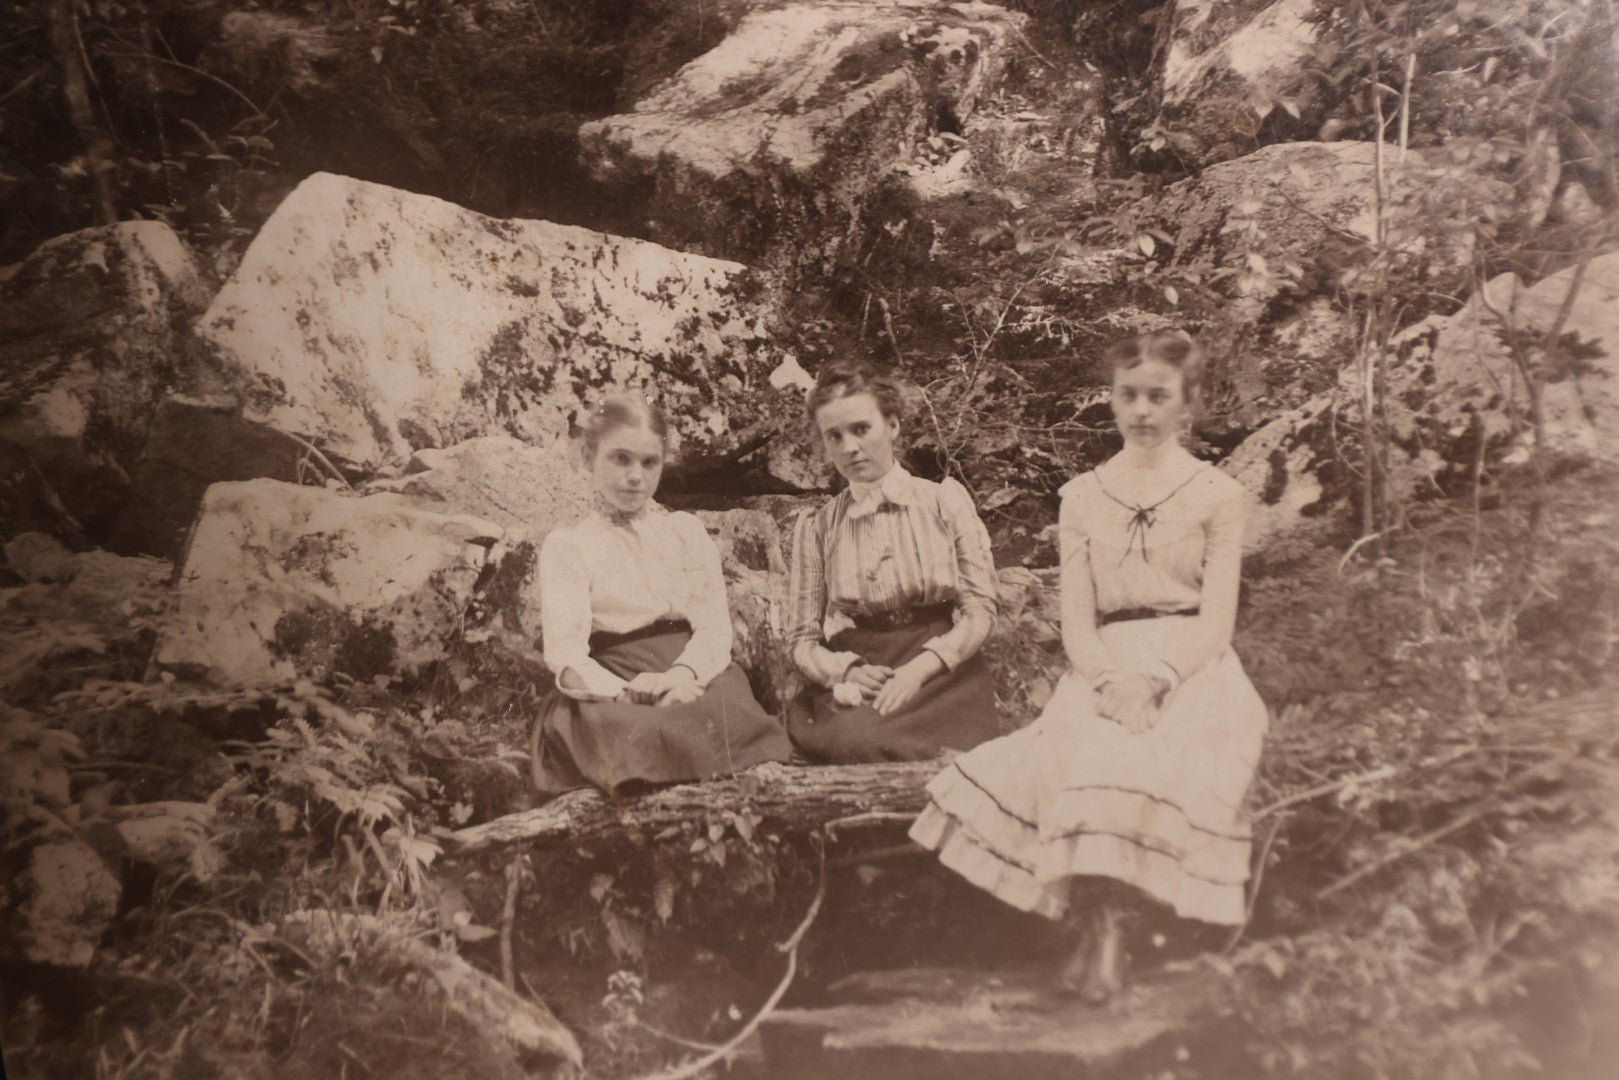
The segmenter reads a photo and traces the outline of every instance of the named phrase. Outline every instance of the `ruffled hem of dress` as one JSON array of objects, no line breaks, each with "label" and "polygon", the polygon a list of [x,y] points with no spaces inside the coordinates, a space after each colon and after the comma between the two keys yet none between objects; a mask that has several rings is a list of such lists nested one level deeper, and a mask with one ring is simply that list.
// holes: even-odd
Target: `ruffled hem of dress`
[{"label": "ruffled hem of dress", "polygon": [[1245,886],[1240,883],[1213,882],[1188,874],[1178,858],[1141,847],[1131,838],[1102,834],[1085,834],[1043,843],[1035,867],[1035,877],[1042,882],[1082,875],[1104,876],[1135,887],[1174,910],[1178,916],[1219,925],[1239,925],[1246,917]]},{"label": "ruffled hem of dress", "polygon": [[1099,835],[1122,839],[1136,847],[1176,862],[1188,876],[1220,884],[1241,886],[1248,878],[1252,837],[1229,811],[1218,815],[1205,809],[1197,817],[1173,799],[1147,791],[1097,785],[1069,788],[1058,793],[1041,816],[1040,829],[1044,845],[1061,845],[1073,839]]},{"label": "ruffled hem of dress", "polygon": [[[1247,841],[1232,840],[1223,862],[1228,876],[1211,880],[1196,867],[1196,858],[1159,849],[1151,838],[1129,830],[1127,815],[1117,835],[1099,829],[1041,840],[1037,825],[1011,812],[954,764],[928,784],[930,803],[910,830],[911,839],[936,852],[944,866],[1014,907],[1058,919],[1068,907],[1068,878],[1086,875],[1109,877],[1137,888],[1173,909],[1179,916],[1222,925],[1238,925],[1246,918]],[[1144,809],[1152,801],[1144,795],[1137,797]]]},{"label": "ruffled hem of dress", "polygon": [[1029,870],[1017,865],[985,843],[960,820],[933,803],[923,810],[910,831],[911,840],[937,853],[940,863],[974,885],[1015,908],[1054,919],[1061,918],[1067,907],[1064,895],[1057,890],[1039,884]]}]

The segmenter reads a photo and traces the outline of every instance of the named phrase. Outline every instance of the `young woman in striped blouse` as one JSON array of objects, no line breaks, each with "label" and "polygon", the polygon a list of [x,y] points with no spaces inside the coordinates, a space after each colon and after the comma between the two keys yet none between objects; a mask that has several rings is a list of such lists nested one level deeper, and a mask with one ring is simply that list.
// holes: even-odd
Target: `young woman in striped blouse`
[{"label": "young woman in striped blouse", "polygon": [[965,489],[952,478],[937,483],[913,476],[895,461],[895,443],[904,414],[898,383],[857,363],[839,362],[823,368],[807,405],[827,455],[850,486],[819,509],[801,516],[795,534],[791,568],[789,650],[794,663],[812,685],[788,705],[788,731],[799,750],[812,761],[834,763],[927,759],[947,750],[966,750],[1000,733],[991,676],[980,650],[991,629],[996,611],[996,579],[988,535]]}]

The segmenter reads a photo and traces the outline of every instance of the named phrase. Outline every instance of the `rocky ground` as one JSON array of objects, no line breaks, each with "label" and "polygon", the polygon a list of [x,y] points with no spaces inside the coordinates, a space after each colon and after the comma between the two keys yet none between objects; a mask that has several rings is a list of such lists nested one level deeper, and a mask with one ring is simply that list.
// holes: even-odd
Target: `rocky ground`
[{"label": "rocky ground", "polygon": [[[1619,424],[1613,387],[1619,294],[1615,217],[1611,4],[1569,0],[1508,13],[1276,3],[757,2],[266,4],[21,5],[0,62],[0,209],[0,652],[5,1064],[19,1076],[645,1074],[735,1038],[729,1066],[760,1075],[1547,1076],[1607,1076],[1615,1012],[1614,646]],[[779,648],[788,519],[829,490],[800,413],[817,365],[850,352],[896,368],[913,387],[907,463],[967,483],[992,530],[1003,595],[991,656],[1009,729],[1037,713],[1061,668],[1053,566],[1056,487],[1112,450],[1095,347],[1121,334],[1167,324],[1196,330],[1215,354],[1194,449],[1241,481],[1255,500],[1237,647],[1275,718],[1254,807],[1260,826],[1252,918],[1239,936],[1196,937],[1149,916],[1134,931],[1148,977],[1100,1017],[1049,998],[1030,974],[1055,947],[1048,927],[1001,911],[899,844],[926,770],[802,774],[777,785],[679,789],[613,808],[583,795],[534,811],[526,780],[527,723],[547,678],[537,646],[536,547],[587,495],[568,438],[582,408],[608,383],[657,395],[678,433],[665,499],[700,511],[723,552],[740,659],[767,706],[793,689]]]}]

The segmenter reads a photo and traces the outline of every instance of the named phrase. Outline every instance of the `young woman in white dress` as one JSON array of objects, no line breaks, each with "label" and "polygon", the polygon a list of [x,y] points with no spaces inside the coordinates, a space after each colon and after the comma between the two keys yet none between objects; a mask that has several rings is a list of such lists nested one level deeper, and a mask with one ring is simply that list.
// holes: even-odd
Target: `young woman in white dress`
[{"label": "young woman in white dress", "polygon": [[1093,1002],[1105,1000],[1121,986],[1126,961],[1120,918],[1142,893],[1184,917],[1228,926],[1244,919],[1251,835],[1244,805],[1259,759],[1268,713],[1230,647],[1238,598],[1246,493],[1236,482],[1184,450],[1178,437],[1192,417],[1202,366],[1202,352],[1184,335],[1163,330],[1119,343],[1104,354],[1112,374],[1112,409],[1125,445],[1120,454],[1063,486],[1060,514],[1062,640],[1070,666],[1036,723],[959,757],[929,785],[930,802],[910,834],[966,878],[1015,906],[1060,920],[1072,910],[1089,924],[1060,981]]},{"label": "young woman in white dress", "polygon": [[689,513],[668,511],[653,500],[665,461],[667,433],[663,416],[643,398],[618,393],[605,398],[584,423],[583,453],[595,490],[595,508],[580,521],[551,531],[543,543],[539,563],[544,660],[556,676],[556,689],[544,705],[532,732],[531,763],[535,784],[547,795],[591,784],[612,794],[635,786],[716,778],[791,756],[785,729],[758,704],[742,671],[731,660],[732,630],[719,552],[700,521]]}]

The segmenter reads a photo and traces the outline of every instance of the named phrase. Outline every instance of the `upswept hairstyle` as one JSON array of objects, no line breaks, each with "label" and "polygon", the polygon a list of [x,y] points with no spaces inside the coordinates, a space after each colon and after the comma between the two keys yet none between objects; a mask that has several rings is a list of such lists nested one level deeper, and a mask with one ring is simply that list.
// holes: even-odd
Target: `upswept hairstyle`
[{"label": "upswept hairstyle", "polygon": [[612,392],[603,397],[581,423],[583,452],[587,458],[594,458],[601,439],[609,433],[623,427],[643,427],[657,436],[667,452],[669,443],[667,424],[662,412],[645,397],[625,392]]},{"label": "upswept hairstyle", "polygon": [[806,405],[809,418],[813,426],[818,411],[831,401],[863,393],[869,393],[875,398],[880,411],[884,416],[897,421],[905,418],[903,391],[897,379],[877,371],[865,362],[856,360],[837,360],[824,365],[817,375],[815,388],[808,395]]},{"label": "upswept hairstyle", "polygon": [[1149,360],[1163,363],[1179,371],[1182,377],[1185,401],[1195,409],[1201,405],[1202,382],[1206,360],[1203,350],[1188,334],[1180,330],[1163,329],[1149,332],[1114,342],[1103,351],[1102,362],[1110,384],[1118,371],[1134,368]]}]

